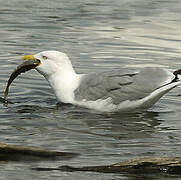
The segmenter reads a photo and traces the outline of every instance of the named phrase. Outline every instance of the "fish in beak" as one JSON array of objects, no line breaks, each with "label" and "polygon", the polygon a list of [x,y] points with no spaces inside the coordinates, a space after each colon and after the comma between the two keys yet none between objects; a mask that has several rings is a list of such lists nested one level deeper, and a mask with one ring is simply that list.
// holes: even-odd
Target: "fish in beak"
[{"label": "fish in beak", "polygon": [[24,72],[28,71],[32,69],[35,69],[37,66],[41,64],[41,61],[37,59],[32,55],[27,55],[23,57],[23,63],[18,66],[13,72],[10,76],[8,81],[7,84],[6,88],[4,92],[4,98],[5,100],[8,94],[9,88],[9,87],[15,78],[22,73],[26,73]]}]

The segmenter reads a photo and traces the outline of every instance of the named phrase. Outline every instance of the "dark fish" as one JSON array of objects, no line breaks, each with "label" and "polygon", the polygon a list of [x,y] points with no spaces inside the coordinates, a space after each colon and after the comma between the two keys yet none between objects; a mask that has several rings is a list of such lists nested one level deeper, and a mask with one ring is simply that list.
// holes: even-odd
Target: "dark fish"
[{"label": "dark fish", "polygon": [[5,100],[8,94],[9,88],[10,85],[17,76],[20,75],[20,74],[35,68],[40,64],[40,60],[36,59],[32,60],[27,60],[25,61],[17,67],[11,75],[8,81],[6,88],[4,92],[4,98]]}]

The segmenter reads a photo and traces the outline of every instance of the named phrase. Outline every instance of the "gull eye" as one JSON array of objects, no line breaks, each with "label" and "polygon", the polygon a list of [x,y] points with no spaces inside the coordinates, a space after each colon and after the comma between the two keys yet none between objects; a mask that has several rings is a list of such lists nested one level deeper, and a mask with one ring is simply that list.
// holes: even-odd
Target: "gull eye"
[{"label": "gull eye", "polygon": [[47,56],[43,56],[44,61],[45,60],[48,59]]}]

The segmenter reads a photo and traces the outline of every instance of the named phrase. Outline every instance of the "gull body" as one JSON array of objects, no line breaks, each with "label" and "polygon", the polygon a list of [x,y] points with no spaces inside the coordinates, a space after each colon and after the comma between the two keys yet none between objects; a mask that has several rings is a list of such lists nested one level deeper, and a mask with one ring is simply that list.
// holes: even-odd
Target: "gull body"
[{"label": "gull body", "polygon": [[174,71],[178,73],[173,73],[165,69],[159,68],[143,68],[139,70],[122,69],[104,72],[87,74],[77,74],[74,70],[70,61],[67,55],[61,52],[55,51],[44,51],[37,54],[23,57],[24,60],[33,59],[37,59],[41,62],[36,68],[37,71],[44,76],[49,83],[53,90],[58,101],[64,103],[68,103],[84,107],[93,109],[104,112],[127,111],[138,109],[145,109],[150,107],[154,104],[166,93],[181,83],[178,77],[181,71]]}]

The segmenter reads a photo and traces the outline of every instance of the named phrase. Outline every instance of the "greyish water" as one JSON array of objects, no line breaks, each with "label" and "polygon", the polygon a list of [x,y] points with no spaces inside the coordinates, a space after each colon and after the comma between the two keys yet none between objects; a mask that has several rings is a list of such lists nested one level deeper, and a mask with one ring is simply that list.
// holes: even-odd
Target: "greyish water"
[{"label": "greyish water", "polygon": [[[68,54],[75,68],[78,73],[85,73],[102,70],[109,70],[120,67],[140,67],[150,65],[164,67],[172,70],[181,68],[181,0],[170,1],[160,0],[91,0],[77,0],[73,1],[63,0],[26,1],[20,0],[0,0],[0,83],[1,87],[0,91],[1,97],[10,74],[21,61],[22,55],[35,53],[45,50],[58,50]],[[81,153],[73,159],[61,161],[0,163],[0,179],[14,180],[18,179],[53,179],[98,179],[102,180],[119,179],[135,179],[131,175],[76,172],[61,172],[57,171],[47,172],[36,172],[30,168],[35,167],[54,167],[64,165],[82,166],[89,165],[104,165],[146,156],[181,156],[181,96],[176,96],[181,93],[181,88],[176,88],[166,95],[152,108],[146,112],[122,114],[100,114],[93,111],[72,106],[64,107],[59,107],[52,91],[43,77],[33,69],[17,78],[13,83],[10,89],[9,98],[15,104],[9,104],[7,107],[0,103],[0,142],[19,145],[43,147],[59,151],[67,151]],[[173,176],[159,177],[151,175],[142,177],[138,175],[137,179],[180,179],[181,177]]]}]

